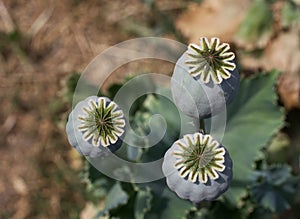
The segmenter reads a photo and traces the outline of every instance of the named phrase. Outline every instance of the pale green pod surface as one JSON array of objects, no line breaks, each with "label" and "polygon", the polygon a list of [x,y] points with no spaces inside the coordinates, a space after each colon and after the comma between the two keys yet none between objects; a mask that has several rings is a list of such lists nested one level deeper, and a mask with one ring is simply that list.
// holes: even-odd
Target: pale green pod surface
[{"label": "pale green pod surface", "polygon": [[206,118],[217,114],[223,111],[227,104],[231,103],[237,94],[240,81],[239,74],[233,61],[235,55],[231,52],[228,52],[229,48],[229,44],[220,44],[218,38],[212,38],[210,44],[206,38],[201,38],[200,42],[200,46],[194,44],[190,44],[187,51],[180,57],[175,66],[171,81],[171,88],[173,99],[177,107],[184,113],[189,116],[196,118]]},{"label": "pale green pod surface", "polygon": [[99,157],[106,156],[110,151],[113,152],[120,148],[122,144],[122,140],[125,134],[125,118],[123,112],[116,103],[105,97],[90,96],[77,104],[70,114],[66,126],[66,131],[69,142],[77,151],[83,155],[94,158]]},{"label": "pale green pod surface", "polygon": [[194,134],[188,134],[174,143],[166,153],[164,157],[162,168],[163,172],[166,177],[168,187],[177,194],[180,198],[189,200],[194,203],[199,203],[202,201],[211,201],[217,198],[227,190],[232,179],[232,161],[226,148],[223,146],[209,135],[204,135],[200,133],[196,133]]}]

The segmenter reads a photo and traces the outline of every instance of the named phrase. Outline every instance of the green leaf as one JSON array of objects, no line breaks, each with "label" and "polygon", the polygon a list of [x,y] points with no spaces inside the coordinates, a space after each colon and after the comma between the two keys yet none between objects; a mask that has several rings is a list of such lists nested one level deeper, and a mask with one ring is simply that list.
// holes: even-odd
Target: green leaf
[{"label": "green leaf", "polygon": [[[167,126],[166,128],[166,132],[164,136],[163,141],[166,145],[170,146],[172,144],[173,140],[179,137],[180,123],[181,125],[180,119],[180,115],[175,105],[166,98],[162,96],[158,95],[157,96],[151,95],[149,95],[145,101],[144,105],[147,110],[153,115],[157,114],[162,116],[161,117],[165,120]],[[153,132],[157,131],[159,132],[157,135],[161,132],[161,128],[160,128],[162,124],[153,124]]]},{"label": "green leaf", "polygon": [[[134,115],[138,110],[141,110],[141,108],[147,96],[146,94],[149,93],[154,93],[156,88],[156,86],[152,79],[149,75],[145,74],[143,74],[133,77],[128,77],[123,85],[124,86],[119,87],[119,88],[123,88],[118,92],[116,90],[117,88],[113,88],[116,89],[109,95],[115,97],[114,101],[116,101],[119,106],[123,109],[129,109],[130,116]],[[141,96],[137,96],[141,94],[145,94]]]},{"label": "green leaf", "polygon": [[[167,123],[170,127],[168,128],[172,128],[178,130],[180,126],[179,112],[175,105],[164,97],[164,96],[159,95],[153,96],[155,95],[149,95],[146,100],[144,104],[145,108],[149,110],[152,114],[159,114],[163,116]],[[166,89],[165,93],[166,97],[171,95]]]},{"label": "green leaf", "polygon": [[271,214],[269,210],[268,212],[265,208],[261,207],[258,207],[260,208],[254,208],[250,216],[251,217],[247,217],[245,218],[254,219],[269,219],[273,217],[271,216],[275,216]]},{"label": "green leaf", "polygon": [[[178,197],[175,193],[171,191],[167,188],[166,187],[163,193],[162,192],[162,197],[168,199],[167,203],[165,203],[166,205],[166,207],[161,209],[161,218],[168,218],[179,219],[184,218],[184,217],[192,207],[192,203],[186,200],[183,200]],[[162,204],[161,207],[163,206]]]},{"label": "green leaf", "polygon": [[123,85],[123,83],[113,83],[115,84],[111,84],[108,88],[106,92],[107,96],[111,99],[113,99],[116,94],[118,91]]},{"label": "green leaf", "polygon": [[126,204],[129,198],[128,194],[123,190],[119,182],[117,182],[111,189],[108,194],[105,201],[105,206],[104,210],[100,211],[97,215],[97,217],[103,216],[103,215],[108,213],[109,211],[117,208],[121,206]]},{"label": "green leaf", "polygon": [[127,137],[127,141],[128,145],[126,145],[127,155],[127,156],[129,160],[138,161],[140,160],[142,155],[145,150],[144,148],[149,146],[150,148],[149,143],[147,138],[140,139],[135,137],[134,133],[138,135],[139,136],[147,136],[151,130],[150,129],[149,124],[149,120],[151,116],[151,114],[147,112],[139,111],[137,111],[134,116],[132,120],[132,129],[128,131],[130,133]]},{"label": "green leaf", "polygon": [[288,159],[288,155],[290,151],[289,149],[290,145],[290,141],[288,135],[282,132],[279,132],[272,140],[268,146],[267,147],[267,158],[268,162],[273,163],[284,163]]},{"label": "green leaf", "polygon": [[[173,143],[175,141],[180,138],[183,134],[192,133],[196,132],[197,129],[194,127],[192,118],[189,117],[180,112],[172,101],[171,93],[170,89],[162,88],[158,88],[156,91],[156,95],[148,95],[144,103],[144,108],[152,115],[159,115],[163,118],[161,120],[160,118],[161,124],[157,122],[152,124],[151,130],[156,136],[160,136],[163,131],[165,131],[164,135],[161,140],[158,144],[150,148],[143,156],[143,161],[146,162],[152,161],[163,157],[165,152]],[[166,130],[161,130],[164,126],[163,119],[167,125]]]},{"label": "green leaf", "polygon": [[[207,219],[224,218],[224,215],[230,215],[230,219],[239,219],[243,218],[243,217],[241,213],[243,212],[239,211],[235,208],[232,209],[227,206],[222,202],[215,202],[213,206],[209,209],[209,213]],[[226,216],[225,217],[226,219]]]},{"label": "green leaf", "polygon": [[80,178],[82,182],[86,185],[86,189],[90,198],[93,200],[98,201],[106,196],[108,192],[112,187],[114,181],[101,173],[86,160],[84,164],[83,168],[80,174]]},{"label": "green leaf", "polygon": [[83,171],[87,177],[91,182],[92,183],[103,176],[104,175],[100,172],[92,165],[86,161],[86,165]]},{"label": "green leaf", "polygon": [[268,142],[273,134],[277,132],[283,125],[284,119],[284,115],[281,109],[276,104],[277,97],[274,88],[275,83],[279,74],[277,71],[272,71],[267,74],[261,74],[250,79],[242,79],[238,95],[236,99],[227,109],[228,114],[227,118],[226,131],[222,143],[228,150],[233,161],[233,181],[229,190],[225,193],[225,197],[235,206],[240,206],[242,197],[246,195],[247,193],[246,187],[251,184],[251,176],[253,173],[253,167],[254,161],[258,159],[262,154],[261,150]]},{"label": "green leaf", "polygon": [[87,187],[87,191],[91,193],[93,196],[94,197],[99,200],[101,198],[102,198],[107,195],[107,188],[109,188],[108,184],[108,180],[105,178],[101,178],[103,179],[98,179],[93,183],[89,184],[91,185]]},{"label": "green leaf", "polygon": [[[178,131],[184,131],[182,135],[190,133],[195,131],[198,127],[197,128],[193,127],[193,121],[192,119],[181,112],[172,101],[172,97],[171,90],[168,88],[158,88],[156,91],[157,96],[151,95],[148,96],[144,103],[144,106],[150,113],[155,114],[159,114],[165,119],[168,126],[169,134],[173,137],[178,137],[175,133],[174,135],[174,130]],[[182,130],[179,129],[181,128]]]},{"label": "green leaf", "polygon": [[292,180],[296,178],[291,175],[291,168],[287,165],[274,165],[265,170],[257,173],[256,176],[260,182],[253,186],[251,189],[252,194],[254,198],[259,204],[272,212],[281,212],[290,208],[290,203],[294,196],[296,192],[296,185],[298,184],[297,180]]},{"label": "green leaf", "polygon": [[254,0],[248,11],[246,16],[241,24],[237,34],[239,38],[240,38],[244,41],[251,43],[256,43],[259,39],[264,37],[268,35],[272,32],[272,28],[273,18],[271,7],[269,3],[265,0]]},{"label": "green leaf", "polygon": [[210,213],[208,208],[200,208],[200,209],[195,211],[195,210],[191,212],[188,218],[191,219],[209,219],[210,217]]},{"label": "green leaf", "polygon": [[171,191],[167,186],[165,182],[165,179],[164,179],[157,182],[148,184],[151,188],[153,197],[152,202],[152,207],[150,211],[146,214],[145,218],[148,219],[160,219],[158,218],[166,219],[164,218],[180,219],[185,218],[188,213],[193,206],[192,203],[186,200],[181,199],[177,196],[175,192]]},{"label": "green leaf", "polygon": [[281,26],[285,28],[287,28],[296,23],[300,21],[300,8],[296,6],[296,5],[289,1],[285,1],[284,4],[282,8],[281,15]]},{"label": "green leaf", "polygon": [[142,219],[144,218],[146,213],[151,209],[151,205],[152,197],[151,191],[149,187],[148,188],[147,186],[145,190],[138,190],[137,195],[135,200],[135,204],[134,211],[135,219]]}]

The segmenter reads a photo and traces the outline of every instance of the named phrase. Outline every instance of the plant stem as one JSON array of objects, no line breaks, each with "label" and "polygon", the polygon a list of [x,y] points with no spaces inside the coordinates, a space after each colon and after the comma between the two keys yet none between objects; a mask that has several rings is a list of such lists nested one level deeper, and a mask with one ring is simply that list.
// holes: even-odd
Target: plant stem
[{"label": "plant stem", "polygon": [[204,134],[206,133],[205,128],[205,124],[204,119],[200,119],[200,123],[199,127],[200,129],[200,133],[201,131],[203,135]]},{"label": "plant stem", "polygon": [[200,133],[205,134],[205,124],[204,119],[193,118],[193,122],[195,127],[197,128]]}]

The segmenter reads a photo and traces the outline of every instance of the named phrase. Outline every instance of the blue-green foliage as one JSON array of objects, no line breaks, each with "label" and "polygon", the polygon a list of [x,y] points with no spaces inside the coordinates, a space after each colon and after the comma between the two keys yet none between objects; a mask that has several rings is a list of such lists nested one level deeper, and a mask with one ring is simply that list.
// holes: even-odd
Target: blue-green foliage
[{"label": "blue-green foliage", "polygon": [[[274,135],[284,125],[284,113],[277,104],[277,98],[275,90],[275,84],[279,73],[274,70],[265,74],[260,74],[254,77],[242,79],[238,97],[227,109],[228,113],[226,131],[222,143],[228,150],[233,161],[233,179],[230,189],[220,198],[213,202],[204,202],[199,206],[195,206],[188,201],[181,199],[166,186],[165,179],[158,180],[150,183],[140,184],[117,182],[102,174],[91,166],[84,171],[85,179],[90,182],[90,191],[94,192],[99,197],[98,202],[103,201],[106,205],[98,212],[98,217],[108,214],[110,218],[171,218],[207,219],[218,218],[255,218],[258,214],[260,218],[268,217],[268,213],[284,211],[290,207],[297,189],[298,177],[293,176],[291,169],[287,164],[281,165],[267,164],[267,150],[264,150]],[[179,138],[181,124],[180,115],[174,104],[166,98],[159,95],[149,94],[141,101],[130,119],[138,134],[147,134],[149,118],[155,114],[162,114],[167,124],[168,128],[163,139],[158,143],[159,147],[153,147],[149,149],[136,148],[132,149],[128,146],[126,156],[129,161],[145,162],[163,157],[165,152],[170,145]],[[166,96],[170,91],[165,87]],[[190,122],[187,118],[186,125]],[[147,141],[140,144],[147,144]]]},{"label": "blue-green foliage", "polygon": [[242,79],[240,88],[237,99],[228,108],[228,115],[227,119],[226,130],[223,141],[223,145],[228,148],[229,152],[234,164],[233,167],[233,185],[226,194],[225,197],[234,205],[242,205],[241,200],[247,193],[247,187],[252,174],[253,174],[253,165],[256,160],[262,158],[262,150],[268,142],[271,137],[282,127],[284,118],[283,112],[281,110],[276,104],[276,96],[274,84],[278,76],[278,72],[274,71],[268,74],[260,75],[250,79]]},{"label": "blue-green foliage", "polygon": [[280,212],[286,210],[290,208],[290,204],[294,195],[296,191],[297,184],[300,182],[299,177],[292,176],[291,172],[291,168],[287,165],[273,165],[260,171],[255,174],[255,184],[251,188],[251,193],[256,202],[260,205],[269,210],[273,212],[279,211]]},{"label": "blue-green foliage", "polygon": [[294,2],[290,1],[285,1],[283,7],[282,6],[281,17],[281,26],[285,28],[289,28],[291,26],[296,24],[300,22],[300,6],[295,4]]},{"label": "blue-green foliage", "polygon": [[272,13],[271,6],[270,2],[267,0],[254,0],[251,5],[248,11],[246,16],[243,21],[237,33],[239,37],[247,42],[254,42],[261,38],[266,34],[268,34],[273,31],[272,30],[272,26],[274,18]]}]

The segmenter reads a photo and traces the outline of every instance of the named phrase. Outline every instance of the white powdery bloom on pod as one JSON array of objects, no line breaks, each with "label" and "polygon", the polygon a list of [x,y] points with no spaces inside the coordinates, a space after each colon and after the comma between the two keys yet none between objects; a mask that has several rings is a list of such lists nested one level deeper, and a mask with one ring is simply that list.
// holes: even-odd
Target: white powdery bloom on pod
[{"label": "white powdery bloom on pod", "polygon": [[125,134],[125,120],[124,113],[116,103],[105,97],[90,96],[77,104],[70,114],[68,120],[66,127],[66,130],[69,142],[80,154],[94,158],[104,156],[110,151],[114,152],[121,146],[123,138]]},{"label": "white powdery bloom on pod", "polygon": [[172,77],[171,84],[171,89],[173,98],[176,105],[182,112],[189,116],[196,118],[207,118],[223,111],[226,106],[233,101],[237,94],[239,88],[240,80],[238,71],[234,62],[234,53],[229,51],[229,44],[225,43],[220,44],[219,38],[212,38],[210,42],[204,37],[200,39],[200,45],[192,44],[189,45],[187,51],[180,57],[175,66]]},{"label": "white powdery bloom on pod", "polygon": [[187,134],[181,139],[177,140],[165,154],[162,168],[163,172],[166,177],[168,187],[173,191],[176,192],[179,197],[183,199],[187,199],[194,203],[199,203],[202,201],[210,201],[215,199],[225,192],[228,188],[232,178],[232,161],[227,150],[218,142],[209,135],[206,135],[199,133]]}]

